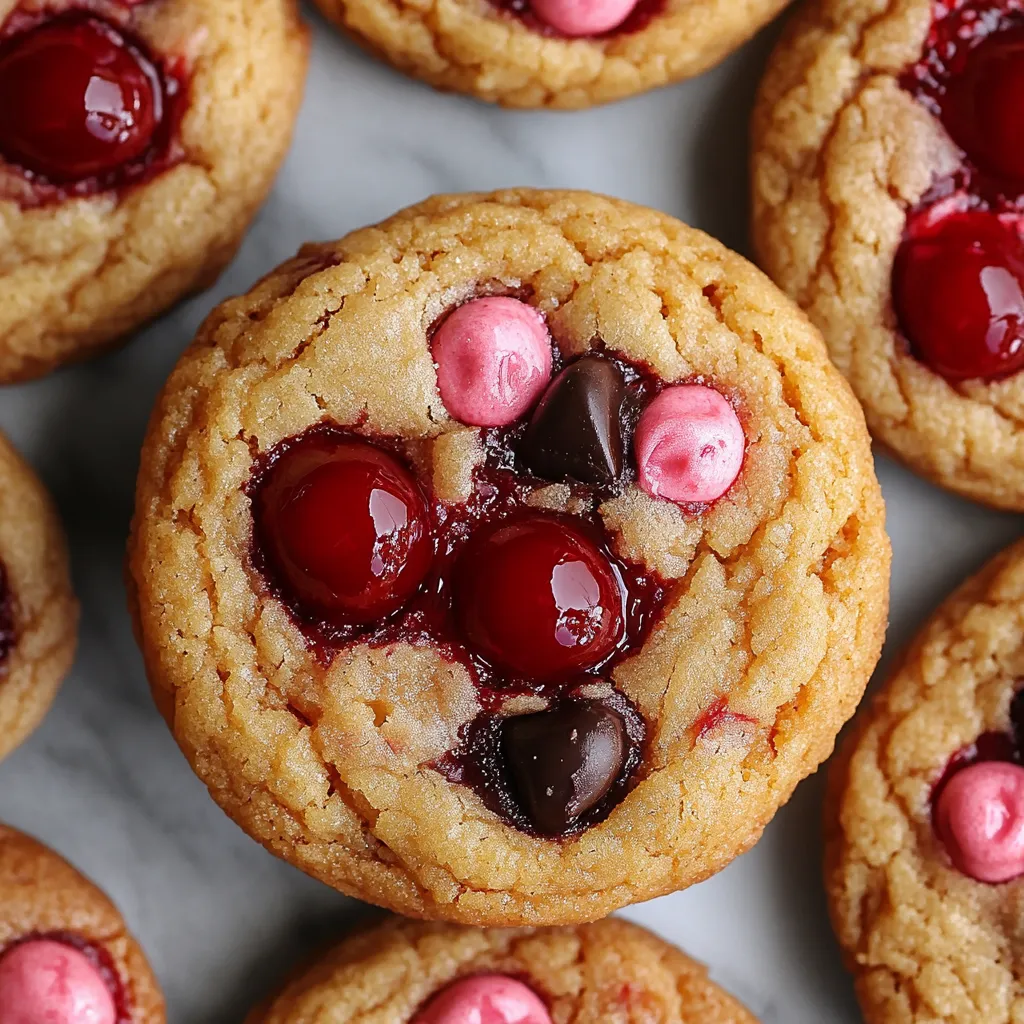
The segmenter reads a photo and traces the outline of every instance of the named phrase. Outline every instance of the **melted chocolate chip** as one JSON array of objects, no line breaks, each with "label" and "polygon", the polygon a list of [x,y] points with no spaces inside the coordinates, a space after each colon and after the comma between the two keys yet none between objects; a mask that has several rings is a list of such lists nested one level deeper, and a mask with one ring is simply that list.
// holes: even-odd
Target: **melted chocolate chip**
[{"label": "melted chocolate chip", "polygon": [[608,708],[591,701],[569,701],[547,711],[508,719],[502,728],[502,745],[515,796],[536,831],[542,835],[559,836],[569,831],[578,818],[597,805],[608,793],[623,771],[629,746],[625,723],[620,715]]},{"label": "melted chocolate chip", "polygon": [[617,480],[623,472],[623,443],[621,413],[626,396],[626,382],[621,370],[613,361],[598,355],[588,355],[570,364],[551,383],[536,409],[522,441],[520,453],[527,467],[542,478],[559,482],[569,479],[596,486],[605,486]]}]

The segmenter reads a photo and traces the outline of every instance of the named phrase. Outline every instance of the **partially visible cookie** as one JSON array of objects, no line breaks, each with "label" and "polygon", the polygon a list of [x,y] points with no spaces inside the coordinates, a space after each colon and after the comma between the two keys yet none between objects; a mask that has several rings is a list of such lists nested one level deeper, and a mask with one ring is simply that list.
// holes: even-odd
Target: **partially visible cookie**
[{"label": "partially visible cookie", "polygon": [[0,0],[0,383],[34,377],[110,345],[191,292],[208,286],[231,258],[270,187],[288,147],[302,95],[307,61],[307,35],[293,0]]},{"label": "partially visible cookie", "polygon": [[1024,1019],[1024,699],[1024,541],[1003,552],[947,600],[916,639],[897,670],[867,710],[831,772],[827,819],[826,880],[834,926],[852,972],[868,1024],[1015,1024]]},{"label": "partially visible cookie", "polygon": [[754,236],[760,262],[822,329],[834,360],[854,386],[874,436],[917,471],[950,490],[1001,508],[1024,509],[1024,156],[1020,112],[1024,105],[1024,10],[1018,0],[966,0],[952,4],[923,0],[810,0],[794,18],[769,64],[754,118]]},{"label": "partially visible cookie", "polygon": [[81,1024],[165,1024],[164,1004],[159,986],[140,948],[128,932],[118,910],[102,892],[54,852],[19,831],[0,825],[0,1018],[6,1024]]},{"label": "partially visible cookie", "polygon": [[316,0],[324,13],[364,46],[403,71],[438,88],[465,93],[510,107],[583,108],[612,101],[701,74],[747,40],[785,6],[785,0],[592,0],[441,0],[412,4],[395,0]]},{"label": "partially visible cookie", "polygon": [[452,1024],[471,1021],[512,1024],[717,1024],[757,1024],[753,1016],[707,977],[706,969],[646,930],[617,919],[574,928],[502,931],[416,923],[396,919],[347,940],[287,986],[278,996],[252,1013],[246,1024],[305,1024],[328,1020],[335,1024]]},{"label": "partially visible cookie", "polygon": [[65,538],[57,514],[40,480],[0,434],[0,759],[11,751],[33,731],[45,715],[73,659],[77,636],[78,604],[72,592]]}]

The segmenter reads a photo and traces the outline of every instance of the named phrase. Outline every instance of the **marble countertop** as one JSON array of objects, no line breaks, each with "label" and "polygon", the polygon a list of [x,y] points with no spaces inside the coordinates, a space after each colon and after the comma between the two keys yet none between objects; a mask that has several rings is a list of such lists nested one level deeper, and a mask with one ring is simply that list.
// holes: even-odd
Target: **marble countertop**
[{"label": "marble countertop", "polygon": [[[699,80],[603,109],[571,114],[506,112],[458,97],[439,95],[377,63],[337,36],[310,10],[315,32],[311,74],[295,145],[272,197],[230,269],[213,290],[178,307],[116,354],[0,394],[0,424],[37,468],[55,496],[70,533],[75,583],[84,608],[80,649],[74,670],[41,730],[0,767],[0,818],[47,841],[110,892],[148,953],[165,988],[172,1024],[231,1024],[306,953],[343,931],[366,910],[264,853],[222,814],[188,768],[152,704],[127,616],[121,572],[141,435],[156,392],[207,311],[223,297],[240,291],[310,238],[337,237],[435,192],[520,185],[586,188],[664,209],[746,251],[748,112],[774,29]],[[626,912],[711,965],[712,973],[768,1024],[853,1024],[860,1019],[827,922],[820,876],[821,775],[804,782],[754,850],[706,883]],[[1020,521],[945,495],[883,458],[878,459],[895,553],[888,659],[954,585],[1021,532]]]}]

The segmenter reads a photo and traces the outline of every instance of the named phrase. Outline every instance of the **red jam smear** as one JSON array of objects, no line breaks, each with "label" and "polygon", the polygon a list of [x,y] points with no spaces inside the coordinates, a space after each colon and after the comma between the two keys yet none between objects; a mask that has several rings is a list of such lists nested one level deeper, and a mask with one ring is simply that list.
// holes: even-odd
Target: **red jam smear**
[{"label": "red jam smear", "polygon": [[[596,699],[624,719],[629,745],[621,773],[603,799],[572,822],[563,835],[575,834],[605,817],[630,789],[642,760],[645,729],[641,716],[622,694],[596,698],[580,689],[607,680],[614,667],[641,646],[661,613],[667,586],[653,573],[618,558],[596,507],[602,499],[623,489],[631,470],[610,486],[569,485],[572,496],[593,510],[585,514],[554,513],[529,505],[528,498],[549,483],[527,473],[517,452],[529,417],[518,424],[484,432],[485,462],[475,473],[473,495],[464,503],[446,503],[436,498],[420,479],[434,558],[416,591],[392,614],[369,623],[324,615],[291,588],[275,563],[274,544],[268,542],[263,514],[269,489],[289,460],[297,465],[337,447],[370,444],[410,475],[414,472],[408,443],[392,438],[370,438],[324,423],[278,445],[258,461],[247,490],[255,512],[251,561],[270,593],[282,600],[318,658],[326,665],[343,648],[361,642],[380,649],[396,643],[434,646],[446,659],[465,665],[476,683],[483,712],[463,730],[462,743],[435,766],[448,778],[473,787],[484,801],[514,826],[530,833],[532,826],[518,806],[506,775],[500,739],[506,700],[522,695],[542,696],[548,702]],[[588,643],[570,659],[553,659],[550,673],[535,659],[523,664],[488,651],[488,644],[473,641],[473,630],[455,598],[460,589],[481,602],[489,579],[477,579],[469,588],[461,574],[488,560],[473,554],[473,541],[523,523],[541,525],[541,542],[536,545],[536,559],[548,558],[550,528],[561,526],[567,546],[587,553],[576,560],[594,570],[588,611],[614,605],[617,618],[614,629],[596,629],[591,647],[587,630],[577,631]],[[620,410],[625,446],[629,450],[636,419],[661,384],[649,373],[616,360],[626,380],[626,397]],[[498,621],[508,602],[496,601],[489,622]],[[548,609],[543,609],[533,628],[548,628]],[[459,558],[468,548],[472,557],[460,568]]]},{"label": "red jam smear", "polygon": [[1018,99],[1024,103],[1024,0],[995,0],[948,3],[936,0],[934,18],[921,59],[901,77],[901,86],[941,120],[964,153],[962,164],[952,176],[938,181],[908,218],[907,231],[893,267],[893,301],[900,328],[916,358],[950,383],[999,380],[1024,369],[1024,179],[1015,173],[1024,167],[1024,132]]},{"label": "red jam smear", "polygon": [[34,932],[21,937],[0,950],[0,957],[12,949],[26,942],[43,940],[55,942],[71,947],[86,957],[97,971],[110,993],[114,1003],[117,1024],[134,1024],[135,1017],[129,991],[111,955],[105,947],[90,941],[75,932],[55,931],[51,932]]},{"label": "red jam smear", "polygon": [[[637,33],[648,27],[653,20],[663,14],[667,5],[667,0],[638,0],[637,4],[622,23],[608,32],[588,37],[571,37],[595,40],[605,40]],[[495,7],[505,15],[517,19],[533,32],[548,38],[570,39],[551,26],[544,22],[533,13],[529,0],[491,0]]]},{"label": "red jam smear", "polygon": [[188,99],[184,60],[162,60],[131,29],[130,6],[118,22],[83,7],[73,7],[60,13],[15,11],[0,28],[0,198],[9,198],[28,208],[141,184],[180,161],[183,155],[177,132]]}]

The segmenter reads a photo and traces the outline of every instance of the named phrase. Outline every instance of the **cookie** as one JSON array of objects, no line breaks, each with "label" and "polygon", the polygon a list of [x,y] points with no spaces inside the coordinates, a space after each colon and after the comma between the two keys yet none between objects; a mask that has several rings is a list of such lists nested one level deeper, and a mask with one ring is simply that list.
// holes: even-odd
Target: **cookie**
[{"label": "cookie", "polygon": [[65,536],[56,512],[41,482],[0,434],[0,758],[6,756],[39,725],[71,665],[77,639],[78,605],[71,588]]},{"label": "cookie", "polygon": [[828,806],[826,879],[834,925],[852,971],[868,1024],[945,1021],[949,1024],[1012,1024],[1024,1015],[1024,974],[1021,963],[1019,923],[1024,902],[1024,648],[1024,546],[1020,542],[997,557],[949,598],[920,633],[893,675],[870,707],[831,773]]},{"label": "cookie", "polygon": [[249,224],[266,195],[288,147],[303,89],[308,39],[291,0],[0,0],[0,357],[0,383],[31,378],[110,346],[187,294],[209,286],[233,256]]},{"label": "cookie", "polygon": [[344,1024],[373,1020],[382,1024],[440,1024],[484,1020],[498,1024],[562,1024],[571,1020],[580,1024],[756,1024],[753,1016],[707,977],[706,969],[648,931],[616,918],[595,924],[550,930],[486,930],[394,920],[346,940],[287,986],[281,994],[251,1014],[246,1024],[296,1024],[321,1018]]},{"label": "cookie", "polygon": [[1024,6],[1017,0],[969,0],[952,4],[918,0],[889,4],[874,0],[811,0],[793,19],[769,64],[754,118],[754,237],[760,263],[821,328],[834,360],[854,386],[874,437],[915,470],[949,490],[1003,509],[1024,510],[1024,437],[1019,412],[1024,393],[1024,144],[1018,113],[1024,103]]},{"label": "cookie", "polygon": [[460,92],[510,107],[578,109],[609,102],[701,74],[727,56],[782,10],[787,0],[600,0],[583,4],[574,0],[444,0],[412,5],[393,0],[316,0],[323,13],[360,44],[404,72],[439,89]]},{"label": "cookie", "polygon": [[165,1018],[163,996],[143,953],[129,933],[117,909],[102,892],[53,851],[24,834],[0,824],[0,1003],[4,1024],[81,1024],[163,1024]]},{"label": "cookie", "polygon": [[221,807],[267,848],[342,891],[407,914],[474,924],[575,924],[706,878],[750,846],[798,781],[825,759],[876,663],[886,618],[889,546],[861,410],[805,317],[754,268],[706,236],[654,211],[585,193],[516,191],[435,198],[337,242],[308,246],[245,294],[215,309],[163,389],[143,447],[129,560],[138,630],[152,689],[182,749]]}]

